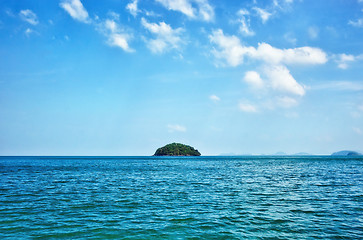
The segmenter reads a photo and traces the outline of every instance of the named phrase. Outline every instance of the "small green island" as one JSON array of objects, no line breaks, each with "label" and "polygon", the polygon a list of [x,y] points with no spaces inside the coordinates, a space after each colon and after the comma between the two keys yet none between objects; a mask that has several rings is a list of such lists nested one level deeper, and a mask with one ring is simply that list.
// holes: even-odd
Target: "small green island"
[{"label": "small green island", "polygon": [[163,147],[157,149],[154,155],[155,156],[199,156],[201,155],[199,151],[190,146],[179,143],[170,143],[172,144],[168,144]]}]

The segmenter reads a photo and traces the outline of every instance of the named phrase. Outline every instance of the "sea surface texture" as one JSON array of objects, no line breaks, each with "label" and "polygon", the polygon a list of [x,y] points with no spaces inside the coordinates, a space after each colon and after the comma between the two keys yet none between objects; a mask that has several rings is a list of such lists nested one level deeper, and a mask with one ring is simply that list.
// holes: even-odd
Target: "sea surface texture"
[{"label": "sea surface texture", "polygon": [[69,157],[0,157],[0,239],[363,239],[363,157],[272,157]]}]

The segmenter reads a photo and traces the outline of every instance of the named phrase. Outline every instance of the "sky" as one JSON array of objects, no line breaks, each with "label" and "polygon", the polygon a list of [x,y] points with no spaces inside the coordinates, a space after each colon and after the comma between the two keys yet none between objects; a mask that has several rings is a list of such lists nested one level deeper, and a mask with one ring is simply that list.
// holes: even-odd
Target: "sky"
[{"label": "sky", "polygon": [[163,0],[20,0],[16,1],[0,0],[0,155],[39,155],[150,156],[157,148],[175,141],[193,146],[204,155],[228,155],[293,153],[328,154],[341,150],[363,151],[363,0]]}]

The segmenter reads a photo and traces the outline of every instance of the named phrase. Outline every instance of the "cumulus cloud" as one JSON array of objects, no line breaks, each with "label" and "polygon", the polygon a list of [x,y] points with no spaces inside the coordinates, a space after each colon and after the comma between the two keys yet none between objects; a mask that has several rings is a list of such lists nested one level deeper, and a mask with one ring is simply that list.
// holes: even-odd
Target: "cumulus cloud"
[{"label": "cumulus cloud", "polygon": [[[242,80],[255,89],[264,89],[264,95],[269,98],[274,96],[274,104],[269,104],[272,109],[276,107],[290,108],[298,104],[297,98],[305,95],[305,87],[295,80],[287,66],[292,65],[310,65],[323,64],[328,61],[327,54],[319,48],[305,47],[282,49],[276,48],[266,43],[259,43],[257,47],[247,46],[242,44],[237,36],[226,36],[221,29],[212,32],[209,36],[210,41],[214,47],[212,53],[218,61],[223,61],[226,65],[235,67],[241,65],[247,59],[256,61],[262,64],[259,71],[247,71]],[[256,112],[258,108],[251,104],[241,103],[239,109],[243,111]],[[276,97],[277,94],[283,96]]]},{"label": "cumulus cloud", "polygon": [[127,52],[132,52],[135,50],[130,47],[128,43],[132,36],[124,31],[117,23],[114,19],[106,19],[105,21],[101,23],[98,27],[98,29],[101,33],[107,37],[107,44],[110,46],[118,47],[122,49]]},{"label": "cumulus cloud", "polygon": [[219,97],[215,95],[212,95],[208,98],[214,102],[216,102],[220,101],[220,98]]},{"label": "cumulus cloud", "polygon": [[80,0],[62,0],[60,4],[61,7],[74,19],[81,22],[88,23],[90,22],[89,16],[87,11],[84,7]]},{"label": "cumulus cloud", "polygon": [[308,47],[304,47],[285,49],[279,49],[272,46],[266,43],[260,43],[257,49],[251,52],[252,53],[252,57],[263,60],[267,63],[278,64],[288,64],[286,65],[295,64],[323,64],[327,62],[327,57],[325,52],[318,48]]},{"label": "cumulus cloud", "polygon": [[[199,18],[205,21],[212,21],[214,18],[214,10],[212,6],[208,3],[208,0],[176,0],[178,1],[172,0],[155,0],[160,3],[166,8],[169,10],[179,11],[190,18],[195,19]],[[197,8],[196,8],[192,5],[196,5]]]},{"label": "cumulus cloud", "polygon": [[135,0],[133,1],[128,4],[127,4],[126,8],[130,13],[131,14],[135,17],[136,17],[139,11],[138,6],[138,0]]},{"label": "cumulus cloud", "polygon": [[258,112],[257,107],[251,104],[247,103],[240,103],[239,105],[239,109],[244,112],[250,113],[254,113]]},{"label": "cumulus cloud", "polygon": [[187,128],[186,130],[186,127],[183,126],[178,124],[168,124],[167,127],[169,132],[186,132]]},{"label": "cumulus cloud", "polygon": [[36,25],[39,23],[37,16],[34,12],[28,9],[24,10],[21,10],[19,14],[19,15],[21,18],[23,20],[29,23],[29,24]]},{"label": "cumulus cloud", "polygon": [[309,47],[305,47],[285,49],[278,49],[266,43],[260,43],[257,48],[242,45],[238,37],[234,36],[226,36],[221,29],[213,31],[209,37],[210,41],[217,47],[211,51],[218,60],[224,60],[231,66],[237,66],[243,63],[244,57],[249,57],[253,59],[260,60],[270,65],[288,64],[322,64],[327,62],[327,57],[325,52],[318,48]]},{"label": "cumulus cloud", "polygon": [[265,67],[264,71],[269,80],[270,83],[272,88],[281,92],[283,92],[300,96],[303,96],[305,93],[304,87],[303,87],[295,80],[286,67],[282,65],[277,65],[279,66],[269,66]]},{"label": "cumulus cloud", "polygon": [[224,60],[231,66],[237,66],[243,63],[244,58],[246,55],[250,55],[256,50],[252,47],[247,47],[242,45],[238,37],[234,36],[225,36],[222,30],[221,29],[213,31],[209,37],[210,41],[217,47],[213,48],[212,52],[215,57],[220,60]]},{"label": "cumulus cloud", "polygon": [[142,18],[141,22],[144,27],[155,36],[155,37],[156,38],[147,40],[147,44],[150,50],[154,53],[163,53],[171,49],[180,49],[181,45],[183,44],[183,40],[181,39],[181,35],[184,30],[185,29],[180,28],[174,29],[169,25],[164,22],[160,22],[159,24],[155,23],[149,23],[146,19]]},{"label": "cumulus cloud", "polygon": [[[287,68],[283,66],[265,66],[262,72],[264,76],[265,80],[263,80],[258,72],[253,71],[249,71],[245,73],[243,80],[249,85],[253,88],[258,90],[263,89],[268,93],[265,97],[270,98],[272,97],[275,99],[272,101],[268,101],[267,108],[270,109],[274,109],[277,107],[289,108],[297,105],[298,103],[295,97],[300,97],[304,95],[305,91],[304,87],[299,84],[292,76]],[[273,97],[277,93],[278,97]],[[283,94],[283,96],[279,95]]]},{"label": "cumulus cloud", "polygon": [[246,72],[244,77],[243,80],[248,84],[254,88],[255,88],[259,89],[264,87],[264,83],[262,79],[261,78],[259,73],[254,71],[250,71]]}]

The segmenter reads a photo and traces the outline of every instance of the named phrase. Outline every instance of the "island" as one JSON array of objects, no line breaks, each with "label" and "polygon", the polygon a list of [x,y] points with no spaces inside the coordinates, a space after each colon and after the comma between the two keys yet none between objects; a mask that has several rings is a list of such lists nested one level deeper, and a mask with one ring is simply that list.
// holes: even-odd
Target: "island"
[{"label": "island", "polygon": [[199,151],[190,146],[179,143],[170,143],[172,144],[168,144],[163,147],[157,149],[154,155],[155,156],[199,156],[201,155]]},{"label": "island", "polygon": [[345,150],[343,151],[341,151],[333,153],[332,156],[361,156],[361,154],[355,151]]}]

